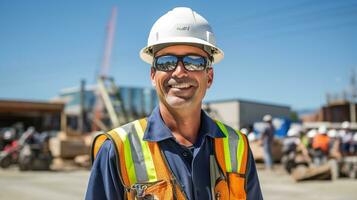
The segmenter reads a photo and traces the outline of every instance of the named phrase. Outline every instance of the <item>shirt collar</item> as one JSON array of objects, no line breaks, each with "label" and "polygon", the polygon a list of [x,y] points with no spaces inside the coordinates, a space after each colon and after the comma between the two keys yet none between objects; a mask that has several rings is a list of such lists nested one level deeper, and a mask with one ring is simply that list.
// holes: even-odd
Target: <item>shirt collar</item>
[{"label": "shirt collar", "polygon": [[[148,121],[146,130],[145,130],[143,139],[146,141],[158,142],[169,138],[173,138],[173,136],[171,130],[167,127],[162,118],[160,112],[158,105],[153,111],[151,115],[148,117]],[[201,111],[201,123],[199,131],[199,137],[201,137],[205,135],[210,137],[213,138],[221,138],[225,137],[224,133],[220,130],[215,122],[202,110]]]}]

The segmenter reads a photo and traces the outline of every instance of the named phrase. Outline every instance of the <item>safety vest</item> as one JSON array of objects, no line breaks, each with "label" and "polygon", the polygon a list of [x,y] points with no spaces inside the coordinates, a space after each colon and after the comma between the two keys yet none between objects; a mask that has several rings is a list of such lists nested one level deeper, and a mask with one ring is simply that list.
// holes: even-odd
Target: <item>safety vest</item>
[{"label": "safety vest", "polygon": [[[187,197],[168,165],[167,161],[157,142],[145,141],[142,139],[147,125],[147,120],[146,119],[137,120],[105,133],[98,134],[93,141],[91,152],[92,163],[94,161],[101,146],[105,140],[110,139],[115,147],[116,155],[116,162],[120,179],[125,189],[125,199],[162,199],[166,200],[175,199],[179,200],[183,199],[187,199]],[[225,138],[214,138],[214,154],[210,159],[211,192],[214,199],[220,199],[224,200],[233,199],[246,199],[246,176],[249,147],[246,136],[228,126],[218,121],[215,122],[225,135]]]},{"label": "safety vest", "polygon": [[329,137],[326,135],[321,134],[317,134],[313,139],[313,141],[312,145],[313,149],[319,149],[323,151],[324,153],[328,153],[329,149]]}]

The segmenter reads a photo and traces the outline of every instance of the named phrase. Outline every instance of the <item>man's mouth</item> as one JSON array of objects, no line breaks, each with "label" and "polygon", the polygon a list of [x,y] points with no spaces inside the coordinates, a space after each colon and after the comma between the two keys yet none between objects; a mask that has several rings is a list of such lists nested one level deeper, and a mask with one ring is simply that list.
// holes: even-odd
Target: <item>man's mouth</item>
[{"label": "man's mouth", "polygon": [[172,88],[183,89],[187,89],[191,87],[192,87],[192,85],[187,83],[179,83],[175,84],[170,84],[169,87]]}]

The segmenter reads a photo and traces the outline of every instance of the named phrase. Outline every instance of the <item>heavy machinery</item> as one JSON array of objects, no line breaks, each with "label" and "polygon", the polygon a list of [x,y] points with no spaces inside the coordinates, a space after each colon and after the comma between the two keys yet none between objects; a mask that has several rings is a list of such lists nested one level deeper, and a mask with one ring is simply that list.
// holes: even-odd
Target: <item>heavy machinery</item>
[{"label": "heavy machinery", "polygon": [[[106,131],[119,126],[132,120],[132,117],[129,116],[124,107],[120,91],[116,85],[113,77],[110,77],[108,74],[113,43],[115,30],[115,26],[117,11],[116,7],[113,7],[111,17],[108,24],[107,31],[107,36],[104,53],[103,60],[101,67],[100,72],[97,79],[97,83],[96,100],[94,110],[94,114],[92,118],[93,125],[92,126],[92,131]],[[109,118],[109,122],[105,120]]]}]

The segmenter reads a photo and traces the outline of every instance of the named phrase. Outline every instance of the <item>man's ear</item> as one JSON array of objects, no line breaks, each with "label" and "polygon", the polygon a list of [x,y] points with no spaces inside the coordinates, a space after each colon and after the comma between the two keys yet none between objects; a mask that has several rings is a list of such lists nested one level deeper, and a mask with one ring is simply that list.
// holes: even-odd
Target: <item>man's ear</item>
[{"label": "man's ear", "polygon": [[214,74],[213,68],[211,68],[213,67],[209,68],[207,72],[208,79],[207,82],[208,80],[207,88],[210,88],[213,82]]},{"label": "man's ear", "polygon": [[152,85],[155,87],[156,86],[155,79],[155,75],[156,71],[154,67],[151,67],[150,76]]}]

